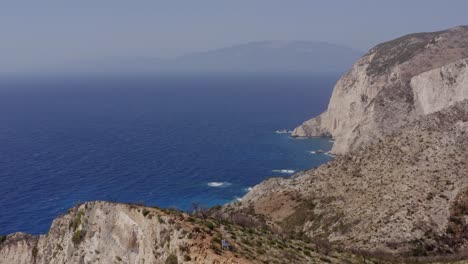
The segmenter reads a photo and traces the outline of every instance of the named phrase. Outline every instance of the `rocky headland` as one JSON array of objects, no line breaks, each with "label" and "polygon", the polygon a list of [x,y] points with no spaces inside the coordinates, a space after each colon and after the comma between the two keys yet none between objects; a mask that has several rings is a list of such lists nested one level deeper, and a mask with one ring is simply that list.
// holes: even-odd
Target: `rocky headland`
[{"label": "rocky headland", "polygon": [[351,69],[336,83],[327,110],[319,116],[305,122],[294,130],[292,135],[298,137],[329,136],[335,138],[336,142],[333,147],[332,153],[341,154],[358,149],[364,144],[376,141],[384,136],[399,130],[401,126],[413,121],[423,115],[438,111],[468,97],[468,26],[459,26],[444,31],[412,34],[380,44],[373,48],[353,65]]}]

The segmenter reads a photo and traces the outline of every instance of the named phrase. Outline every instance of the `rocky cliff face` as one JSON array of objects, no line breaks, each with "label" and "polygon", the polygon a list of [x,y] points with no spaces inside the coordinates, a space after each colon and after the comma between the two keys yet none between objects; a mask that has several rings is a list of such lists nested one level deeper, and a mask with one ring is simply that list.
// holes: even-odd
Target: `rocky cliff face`
[{"label": "rocky cliff face", "polygon": [[[463,100],[444,110],[430,114],[402,127],[401,130],[391,135],[382,137],[378,142],[364,146],[351,155],[343,155],[317,169],[300,173],[291,178],[276,178],[268,180],[254,187],[243,199],[241,204],[229,205],[227,209],[236,211],[240,208],[249,208],[275,225],[292,233],[315,239],[325,239],[331,243],[353,249],[372,251],[378,249],[393,254],[442,254],[466,251],[468,247],[468,100]],[[415,88],[422,84],[415,78]],[[431,97],[418,99],[424,101],[431,101]],[[420,103],[420,108],[425,110],[425,103]],[[431,72],[425,72],[429,77],[436,74]],[[438,69],[435,78],[441,78]]]},{"label": "rocky cliff face", "polygon": [[322,136],[333,136],[336,140],[332,152],[336,154],[343,154],[357,149],[366,143],[373,142],[386,135],[398,130],[402,126],[416,119],[421,115],[437,111],[463,99],[468,98],[468,87],[467,83],[468,71],[467,63],[468,53],[468,26],[461,26],[438,32],[411,34],[376,46],[360,59],[336,84],[327,110],[319,116],[305,122],[294,130],[292,135],[301,137]]},{"label": "rocky cliff face", "polygon": [[230,251],[220,255],[209,249],[210,243],[203,240],[211,241],[213,234],[206,234],[200,227],[196,229],[197,224],[188,221],[188,215],[146,207],[102,202],[91,202],[72,209],[65,215],[55,219],[48,234],[36,237],[20,233],[8,236],[4,242],[0,244],[0,263],[17,264],[88,263],[175,263],[189,260],[200,263],[246,263],[249,262],[241,257],[235,257]]},{"label": "rocky cliff face", "polygon": [[[0,237],[0,264],[83,264],[94,263],[137,264],[218,263],[333,263],[361,263],[361,257],[352,254],[335,252],[331,254],[320,253],[310,244],[275,233],[263,228],[256,229],[234,225],[227,221],[219,221],[213,218],[197,217],[178,211],[160,209],[136,205],[120,204],[105,202],[90,202],[70,209],[67,214],[55,219],[48,234],[37,236],[18,233]],[[231,250],[222,250],[221,239],[227,239]]]}]

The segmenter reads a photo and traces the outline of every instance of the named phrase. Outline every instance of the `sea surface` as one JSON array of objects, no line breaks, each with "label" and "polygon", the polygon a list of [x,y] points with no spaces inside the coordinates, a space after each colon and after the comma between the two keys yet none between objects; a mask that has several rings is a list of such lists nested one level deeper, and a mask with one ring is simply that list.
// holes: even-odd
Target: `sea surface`
[{"label": "sea surface", "polygon": [[287,74],[235,74],[193,75],[127,76],[123,75],[40,77],[0,77],[0,234],[22,231],[35,234],[47,232],[52,220],[77,203],[92,200],[131,202],[190,210],[193,203],[210,206],[240,199],[250,187],[272,176],[289,176],[294,172],[318,166],[332,159],[329,155],[309,153],[318,149],[329,150],[332,144],[328,138],[294,139],[287,134],[279,134],[274,131],[285,128],[292,129],[303,121],[325,110],[337,75]]}]

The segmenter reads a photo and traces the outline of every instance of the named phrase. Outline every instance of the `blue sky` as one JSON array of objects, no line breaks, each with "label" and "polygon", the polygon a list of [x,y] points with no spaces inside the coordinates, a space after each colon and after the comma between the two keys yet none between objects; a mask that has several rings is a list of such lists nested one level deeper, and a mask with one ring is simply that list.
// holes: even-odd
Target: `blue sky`
[{"label": "blue sky", "polygon": [[192,1],[172,0],[168,1],[148,0],[82,0],[76,1],[30,0],[3,0],[0,4],[0,31],[1,35],[0,48],[0,69],[15,69],[69,62],[79,60],[98,59],[110,56],[135,56],[168,57],[186,53],[259,40],[302,40],[325,41],[344,45],[364,51],[379,43],[408,33],[424,31],[433,31],[468,23],[468,1],[456,0],[447,1],[417,0],[378,1],[364,0],[329,0],[325,1],[297,0],[284,1],[276,0],[200,0]]}]

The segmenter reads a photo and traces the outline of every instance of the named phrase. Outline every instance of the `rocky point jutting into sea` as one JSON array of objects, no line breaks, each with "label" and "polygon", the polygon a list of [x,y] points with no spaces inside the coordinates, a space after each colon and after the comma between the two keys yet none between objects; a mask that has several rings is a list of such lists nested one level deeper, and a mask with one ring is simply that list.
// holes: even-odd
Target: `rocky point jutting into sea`
[{"label": "rocky point jutting into sea", "polygon": [[398,130],[402,126],[424,115],[438,111],[458,101],[468,98],[468,26],[461,26],[438,32],[411,34],[376,46],[355,63],[353,67],[339,80],[334,88],[327,110],[319,116],[305,122],[294,130],[292,135],[300,137],[323,136],[333,136],[336,140],[332,152],[336,154],[342,154],[357,149],[363,144],[375,141]]},{"label": "rocky point jutting into sea", "polygon": [[[468,263],[468,27],[462,26],[438,32],[412,34],[376,46],[365,55],[338,81],[326,112],[295,129],[294,136],[332,136],[337,140],[332,151],[340,155],[334,160],[315,169],[298,173],[289,178],[271,178],[255,186],[241,201],[193,214],[138,205],[103,202],[90,202],[78,205],[53,222],[48,234],[37,236],[18,233],[0,237],[0,263],[267,263],[358,263],[433,262]],[[226,240],[230,249],[221,248],[221,240]]]}]

